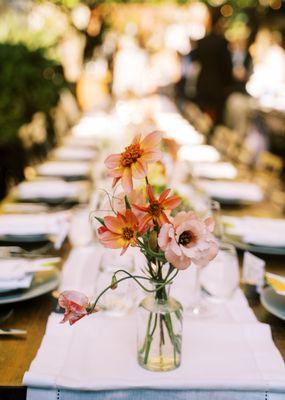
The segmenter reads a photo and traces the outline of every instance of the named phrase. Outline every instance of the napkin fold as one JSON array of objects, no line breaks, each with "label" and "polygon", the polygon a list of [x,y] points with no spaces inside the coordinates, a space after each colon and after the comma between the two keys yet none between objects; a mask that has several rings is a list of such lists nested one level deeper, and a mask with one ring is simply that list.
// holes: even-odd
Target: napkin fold
[{"label": "napkin fold", "polygon": [[186,160],[192,162],[218,162],[221,158],[220,154],[214,147],[210,145],[206,145],[188,146],[184,145],[186,146],[182,146],[178,153],[179,158],[183,160]]},{"label": "napkin fold", "polygon": [[12,290],[21,289],[25,289],[29,288],[32,282],[33,278],[35,272],[42,271],[47,271],[53,268],[52,264],[58,262],[59,258],[57,258],[30,260],[18,258],[16,259],[4,259],[0,260],[0,292],[4,292]]},{"label": "napkin fold", "polygon": [[285,220],[279,219],[262,218],[254,217],[230,217],[226,216],[222,218],[226,227],[226,232],[231,235],[239,236],[245,243],[258,245],[263,246],[281,247],[285,247]]},{"label": "napkin fold", "polygon": [[53,156],[56,160],[75,161],[85,161],[94,160],[96,157],[97,153],[96,151],[92,149],[76,147],[68,146],[63,146],[54,150],[53,155]]},{"label": "napkin fold", "polygon": [[254,183],[242,182],[233,182],[221,181],[219,180],[215,181],[201,180],[198,185],[211,197],[231,200],[231,199],[243,201],[257,202],[262,201],[263,197],[263,193],[260,187]]},{"label": "napkin fold", "polygon": [[60,212],[58,213],[52,213],[30,214],[18,214],[0,215],[0,235],[57,235],[61,232],[63,226],[68,220],[69,212]]},{"label": "napkin fold", "polygon": [[78,199],[82,196],[82,192],[86,192],[88,184],[81,182],[66,182],[63,180],[58,179],[56,180],[37,180],[29,182],[24,182],[18,185],[16,191],[16,195],[20,200],[31,199],[35,199],[39,198],[44,199],[63,198],[70,199]]},{"label": "napkin fold", "polygon": [[227,162],[220,162],[212,163],[204,162],[202,163],[197,163],[193,164],[192,169],[193,175],[196,177],[211,179],[235,179],[237,176],[237,171],[236,167],[232,164]]},{"label": "napkin fold", "polygon": [[83,162],[61,161],[47,161],[37,167],[37,171],[39,175],[48,176],[60,176],[64,177],[81,176],[88,176],[90,172],[90,164],[87,162]]}]

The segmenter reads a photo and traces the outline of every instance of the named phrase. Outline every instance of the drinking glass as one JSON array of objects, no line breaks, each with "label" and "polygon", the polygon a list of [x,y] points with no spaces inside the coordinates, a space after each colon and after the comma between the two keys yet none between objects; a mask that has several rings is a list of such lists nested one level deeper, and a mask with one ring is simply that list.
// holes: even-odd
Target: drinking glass
[{"label": "drinking glass", "polygon": [[217,255],[203,270],[201,277],[201,284],[203,289],[207,294],[208,299],[217,302],[223,302],[231,298],[235,291],[239,285],[240,277],[238,259],[235,247],[229,243],[221,242],[219,245],[219,251]]},{"label": "drinking glass", "polygon": [[207,300],[204,296],[202,291],[201,280],[201,276],[203,268],[192,263],[190,267],[194,274],[194,278],[189,286],[189,302],[185,315],[196,318],[202,318],[212,316],[216,311],[214,306],[209,302]]},{"label": "drinking glass", "polygon": [[224,228],[221,217],[221,209],[219,201],[211,200],[210,205],[210,209],[211,215],[213,218],[215,222],[215,226],[213,234],[219,240],[223,240],[224,234]]},{"label": "drinking glass", "polygon": [[[99,305],[105,313],[111,316],[122,316],[132,311],[136,303],[136,289],[132,279],[128,279],[118,284],[115,290],[110,289],[103,295],[99,301]],[[98,296],[105,288],[111,284],[112,278],[115,271],[122,269],[132,274],[135,272],[135,266],[133,254],[127,253],[121,256],[120,251],[109,249],[103,253],[100,264],[98,278],[96,284],[95,296]],[[116,274],[117,280],[128,275],[121,272]]]}]

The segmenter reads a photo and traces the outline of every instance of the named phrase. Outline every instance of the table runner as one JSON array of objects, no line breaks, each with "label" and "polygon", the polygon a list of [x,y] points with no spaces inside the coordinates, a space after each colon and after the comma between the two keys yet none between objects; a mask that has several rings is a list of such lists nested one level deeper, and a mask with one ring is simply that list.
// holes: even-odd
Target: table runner
[{"label": "table runner", "polygon": [[[284,363],[272,340],[269,326],[257,322],[242,293],[239,289],[233,298],[219,309],[217,315],[204,320],[194,321],[186,316],[184,322],[182,364],[179,369],[165,373],[153,373],[145,370],[138,366],[136,360],[136,327],[135,318],[132,314],[122,318],[111,318],[101,314],[96,314],[83,319],[72,327],[58,323],[63,316],[53,313],[49,318],[46,332],[37,355],[24,378],[24,384],[30,387],[28,391],[28,400],[43,398],[51,399],[112,398],[134,399],[149,398],[168,398],[171,389],[171,398],[184,399],[208,399],[211,391],[211,397],[219,399],[278,399],[285,394],[285,370]],[[101,249],[97,246],[73,249],[63,269],[62,289],[72,289],[82,290],[91,296],[99,263]],[[191,274],[190,270],[182,274],[175,284],[173,293],[185,306],[190,282]],[[44,388],[44,398],[40,388]]]}]

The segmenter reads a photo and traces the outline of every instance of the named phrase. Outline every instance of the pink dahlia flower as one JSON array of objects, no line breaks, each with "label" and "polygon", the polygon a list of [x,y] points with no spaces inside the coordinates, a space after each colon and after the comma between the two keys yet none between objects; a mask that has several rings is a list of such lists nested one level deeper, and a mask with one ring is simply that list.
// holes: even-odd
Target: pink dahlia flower
[{"label": "pink dahlia flower", "polygon": [[133,189],[133,178],[138,179],[146,178],[148,164],[156,162],[160,160],[162,156],[160,149],[159,150],[162,134],[158,130],[149,134],[142,139],[140,135],[136,136],[130,146],[127,146],[123,152],[119,154],[111,154],[105,161],[105,165],[109,170],[109,174],[114,177],[113,186],[121,179],[124,192],[129,194]]}]

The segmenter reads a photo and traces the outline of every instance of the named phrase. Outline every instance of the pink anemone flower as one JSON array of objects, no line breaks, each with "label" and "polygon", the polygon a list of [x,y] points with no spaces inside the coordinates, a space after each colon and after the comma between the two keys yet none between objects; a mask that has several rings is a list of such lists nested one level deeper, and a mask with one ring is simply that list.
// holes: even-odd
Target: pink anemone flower
[{"label": "pink anemone flower", "polygon": [[217,255],[218,247],[215,239],[211,232],[214,230],[214,222],[212,218],[208,218],[204,221],[200,221],[193,212],[179,212],[174,218],[172,223],[167,223],[162,226],[158,238],[158,245],[165,253],[166,259],[175,267],[179,269],[186,269],[192,262],[199,267],[205,266]]}]

